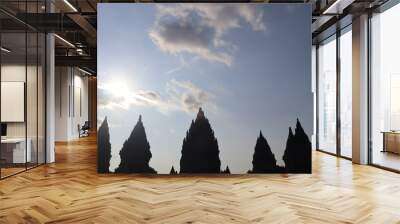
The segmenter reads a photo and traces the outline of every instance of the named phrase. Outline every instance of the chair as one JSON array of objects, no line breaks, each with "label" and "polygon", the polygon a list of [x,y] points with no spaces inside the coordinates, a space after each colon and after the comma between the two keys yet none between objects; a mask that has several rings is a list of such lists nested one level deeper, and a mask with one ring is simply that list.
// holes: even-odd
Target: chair
[{"label": "chair", "polygon": [[82,126],[81,128],[79,124],[78,126],[79,132],[79,138],[84,137],[90,136],[89,135],[90,125],[89,121],[85,121],[85,122]]}]

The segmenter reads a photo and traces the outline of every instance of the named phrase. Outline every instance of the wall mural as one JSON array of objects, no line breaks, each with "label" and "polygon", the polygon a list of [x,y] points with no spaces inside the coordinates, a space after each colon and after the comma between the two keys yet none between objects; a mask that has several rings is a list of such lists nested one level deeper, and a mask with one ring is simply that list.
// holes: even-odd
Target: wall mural
[{"label": "wall mural", "polygon": [[311,143],[308,134],[312,132],[313,100],[311,90],[311,8],[306,4],[213,4],[209,3],[195,4],[99,4],[98,16],[98,173],[134,173],[179,175],[184,174],[226,174],[311,173]]}]

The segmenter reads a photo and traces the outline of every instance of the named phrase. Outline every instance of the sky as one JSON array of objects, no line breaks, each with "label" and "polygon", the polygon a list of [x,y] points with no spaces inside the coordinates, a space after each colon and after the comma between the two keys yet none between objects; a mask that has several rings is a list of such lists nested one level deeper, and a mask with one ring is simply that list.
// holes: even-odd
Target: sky
[{"label": "sky", "polygon": [[256,141],[260,130],[266,138],[279,164],[283,165],[282,158],[290,125],[294,128],[297,117],[310,138],[312,131],[312,118],[313,112],[311,86],[311,8],[306,4],[139,4],[101,3],[98,8],[98,119],[100,123],[106,115],[110,128],[110,137],[112,152],[110,171],[118,167],[120,161],[119,152],[141,114],[153,157],[149,164],[159,173],[169,173],[172,165],[179,171],[182,143],[191,122],[196,116],[199,107],[203,108],[205,115],[209,120],[218,141],[222,170],[228,165],[232,173],[244,173],[252,168],[252,158]]}]

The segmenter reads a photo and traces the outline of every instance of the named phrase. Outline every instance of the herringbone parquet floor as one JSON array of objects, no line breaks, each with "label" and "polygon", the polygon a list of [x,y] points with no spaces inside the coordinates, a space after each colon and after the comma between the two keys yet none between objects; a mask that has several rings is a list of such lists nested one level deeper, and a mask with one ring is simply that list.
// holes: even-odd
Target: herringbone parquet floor
[{"label": "herringbone parquet floor", "polygon": [[212,176],[190,177],[170,177],[166,176],[150,177],[127,175],[100,175],[96,173],[95,163],[96,159],[95,138],[91,137],[80,141],[57,145],[57,163],[40,167],[7,179],[0,181],[0,223],[165,223],[341,223],[368,223],[375,224],[400,223],[400,175],[367,166],[352,165],[350,161],[340,159],[318,152],[313,153],[313,175],[264,175],[221,177]]}]

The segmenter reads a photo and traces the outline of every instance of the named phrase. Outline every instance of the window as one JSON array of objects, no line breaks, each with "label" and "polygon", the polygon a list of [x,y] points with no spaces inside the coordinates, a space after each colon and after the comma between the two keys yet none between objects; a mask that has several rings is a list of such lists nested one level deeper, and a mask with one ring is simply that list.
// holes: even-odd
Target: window
[{"label": "window", "polygon": [[400,43],[400,34],[398,31],[398,21],[400,21],[400,5],[397,5],[381,13],[373,15],[371,19],[371,79],[370,118],[371,122],[370,129],[372,145],[371,152],[371,161],[373,164],[397,170],[400,170],[400,89],[400,65],[399,61]]},{"label": "window", "polygon": [[340,41],[340,106],[340,154],[345,157],[352,158],[352,38],[351,25],[341,32]]},{"label": "window", "polygon": [[[0,66],[0,86],[2,102],[0,106],[1,114],[6,115],[1,118],[2,137],[0,147],[0,178],[4,178],[11,175],[18,173],[45,163],[45,57],[45,34],[16,21],[8,15],[0,12],[0,17],[6,21],[15,22],[12,29],[7,29],[10,26],[0,27],[0,45],[1,49]],[[18,2],[18,11],[21,15],[24,13],[37,13],[41,12],[44,1],[36,1],[32,2]],[[13,2],[1,2],[0,6],[11,4]]]},{"label": "window", "polygon": [[352,26],[350,24],[338,32],[339,36],[334,35],[319,44],[318,52],[318,92],[318,101],[317,105],[318,111],[318,129],[318,149],[330,153],[347,158],[352,158]]},{"label": "window", "polygon": [[333,36],[323,43],[319,45],[318,50],[318,149],[332,153],[336,153],[336,91],[336,79],[337,75],[336,70],[336,36]]}]

